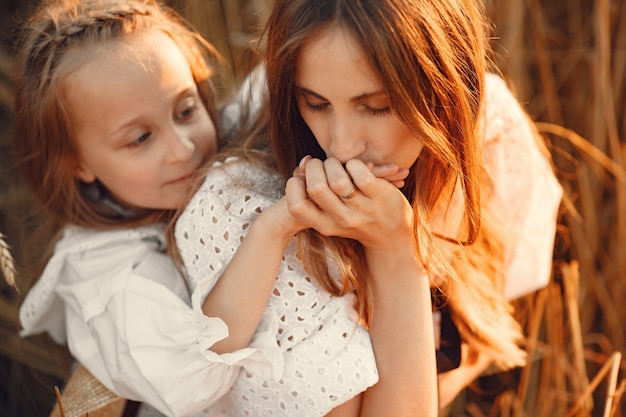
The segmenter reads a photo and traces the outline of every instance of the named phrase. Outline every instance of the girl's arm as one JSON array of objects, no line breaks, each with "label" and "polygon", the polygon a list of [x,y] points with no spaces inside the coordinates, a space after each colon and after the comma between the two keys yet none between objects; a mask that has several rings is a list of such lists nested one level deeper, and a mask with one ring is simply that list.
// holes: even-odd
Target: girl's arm
[{"label": "girl's arm", "polygon": [[202,306],[203,312],[210,317],[220,317],[229,327],[229,336],[213,345],[212,350],[218,353],[231,352],[248,346],[258,326],[278,272],[284,250],[299,226],[286,217],[286,202],[284,198],[264,211],[252,224],[249,231],[213,289],[207,296]]},{"label": "girl's arm", "polygon": [[260,322],[280,267],[283,253],[291,238],[304,226],[294,220],[288,212],[285,197],[275,202],[271,198],[255,189],[279,184],[275,177],[249,163],[235,160],[210,168],[203,184],[190,201],[176,223],[176,243],[187,271],[192,290],[205,297],[199,304],[204,315],[221,319],[228,327],[228,336],[212,345],[210,350],[218,354],[233,352],[248,346]]},{"label": "girl's arm", "polygon": [[[59,342],[66,342],[73,356],[110,390],[123,397],[150,404],[166,415],[196,415],[226,393],[239,375],[240,367],[263,360],[264,356],[256,349],[243,349],[223,358],[208,351],[214,343],[226,337],[227,329],[219,319],[206,317],[188,305],[186,288],[171,259],[162,252],[163,232],[160,227],[147,227],[96,232],[77,228],[68,228],[39,280],[29,292],[20,310],[20,319],[23,327],[22,336],[47,331]],[[188,400],[190,391],[194,392],[193,401]]]},{"label": "girl's arm", "polygon": [[[229,327],[229,337],[216,343],[211,349],[217,353],[231,352],[248,346],[260,321],[279,269],[283,253],[291,238],[299,231],[305,228],[304,224],[297,222],[290,213],[287,201],[284,197],[266,209],[254,220],[248,232],[220,278],[204,301],[202,307],[203,312],[210,317],[220,317]],[[384,178],[395,186],[401,186],[408,171],[399,169],[395,166],[384,166],[380,167],[368,166],[373,175]],[[290,188],[299,186],[291,182],[287,182],[287,194]],[[301,172],[296,169],[296,176]]]}]

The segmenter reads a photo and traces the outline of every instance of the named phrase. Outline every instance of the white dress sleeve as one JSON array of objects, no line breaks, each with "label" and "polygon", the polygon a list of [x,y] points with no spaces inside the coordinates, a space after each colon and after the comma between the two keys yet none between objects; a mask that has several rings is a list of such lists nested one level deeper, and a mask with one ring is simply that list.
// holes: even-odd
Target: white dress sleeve
[{"label": "white dress sleeve", "polygon": [[72,355],[109,389],[123,397],[150,404],[167,416],[192,416],[207,408],[228,391],[239,374],[241,361],[264,361],[258,349],[248,348],[225,355],[217,355],[208,350],[213,344],[227,336],[227,328],[221,319],[207,317],[191,307],[185,285],[170,259],[163,251],[163,231],[159,228],[144,228],[106,232],[92,232],[70,228],[60,242],[41,278],[28,294],[20,310],[20,319],[23,327],[22,336],[48,330],[58,342],[66,339]]},{"label": "white dress sleeve", "polygon": [[562,195],[562,189],[556,178],[549,162],[538,144],[539,139],[532,128],[530,119],[526,115],[517,100],[507,87],[503,79],[493,74],[488,74],[486,80],[486,141],[483,154],[486,169],[494,186],[493,198],[489,203],[493,211],[498,214],[502,224],[506,226],[507,236],[505,243],[507,254],[507,268],[505,284],[505,294],[508,299],[513,299],[545,287],[550,279],[558,210]]}]

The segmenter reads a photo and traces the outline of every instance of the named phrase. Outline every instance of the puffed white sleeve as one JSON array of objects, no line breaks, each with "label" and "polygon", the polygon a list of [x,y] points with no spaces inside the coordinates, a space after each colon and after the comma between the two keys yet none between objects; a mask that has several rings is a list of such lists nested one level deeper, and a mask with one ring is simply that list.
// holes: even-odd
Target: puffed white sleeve
[{"label": "puffed white sleeve", "polygon": [[542,288],[548,283],[550,277],[558,211],[563,191],[553,171],[548,157],[530,120],[515,97],[507,87],[503,79],[493,74],[489,74],[486,79],[486,141],[483,154],[483,160],[493,186],[493,196],[489,203],[492,209],[506,229],[507,270],[505,284],[505,294],[508,299],[513,299]]},{"label": "puffed white sleeve", "polygon": [[26,336],[48,331],[58,343],[67,342],[72,355],[108,388],[122,397],[150,404],[167,416],[189,416],[197,414],[222,397],[231,388],[243,364],[267,363],[263,353],[259,348],[246,348],[230,353],[218,355],[210,350],[212,345],[227,336],[228,330],[221,319],[204,316],[199,309],[193,308],[185,285],[169,257],[163,251],[164,245],[163,230],[159,227],[96,232],[77,228],[68,228],[38,281],[28,293],[20,308],[21,335]]},{"label": "puffed white sleeve", "polygon": [[[189,298],[182,279],[168,256],[160,251],[151,238],[131,241],[68,256],[65,261],[65,277],[91,277],[87,279],[62,279],[55,292],[64,300],[68,345],[75,358],[84,365],[106,386],[120,396],[149,404],[168,416],[189,416],[197,414],[215,402],[231,388],[244,362],[266,361],[259,349],[247,348],[235,352],[219,355],[210,350],[211,346],[228,335],[228,330],[222,319],[203,316],[201,311],[189,305]],[[125,254],[112,263],[115,254]],[[107,264],[107,268],[95,267]]]}]

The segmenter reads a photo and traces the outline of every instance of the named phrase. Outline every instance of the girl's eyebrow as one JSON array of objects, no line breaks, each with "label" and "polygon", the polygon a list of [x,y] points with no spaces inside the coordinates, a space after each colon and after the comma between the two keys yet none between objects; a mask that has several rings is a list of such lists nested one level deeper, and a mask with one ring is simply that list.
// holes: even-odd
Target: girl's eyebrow
[{"label": "girl's eyebrow", "polygon": [[[373,97],[384,95],[386,95],[385,91],[379,90],[380,91],[368,92],[362,94],[349,99],[354,102]],[[319,99],[323,101],[329,101],[325,97],[313,91],[303,87],[296,85],[296,89],[298,93],[303,94],[310,95]]]},{"label": "girl's eyebrow", "polygon": [[121,133],[133,126],[137,124],[138,124],[141,119],[141,116],[136,116],[138,117],[133,117],[133,118],[126,121],[118,126],[107,135],[107,137],[113,137],[117,136]]},{"label": "girl's eyebrow", "polygon": [[[110,132],[107,136],[111,137],[115,136],[119,134],[125,130],[136,125],[141,121],[144,116],[143,114],[139,114],[134,117],[127,120],[121,124],[114,130]],[[183,89],[174,95],[174,102],[178,102],[187,96],[191,96],[196,94],[195,86],[191,86]]]}]

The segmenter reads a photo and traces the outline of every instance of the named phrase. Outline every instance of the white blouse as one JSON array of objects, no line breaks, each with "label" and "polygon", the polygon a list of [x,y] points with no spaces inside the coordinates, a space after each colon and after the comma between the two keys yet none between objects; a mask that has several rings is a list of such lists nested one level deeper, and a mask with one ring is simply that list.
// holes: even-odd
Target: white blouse
[{"label": "white blouse", "polygon": [[231,388],[242,366],[248,363],[270,363],[260,349],[248,348],[220,356],[209,350],[212,345],[227,336],[229,330],[221,319],[207,317],[191,304],[198,305],[199,291],[190,297],[183,280],[177,272],[171,260],[164,252],[164,232],[160,226],[98,232],[70,226],[66,229],[41,277],[28,293],[20,309],[21,335],[25,336],[47,331],[57,343],[67,343],[72,355],[109,389],[122,397],[148,403],[167,416],[196,416]]},{"label": "white blouse", "polygon": [[482,199],[483,204],[491,206],[491,212],[499,216],[500,223],[506,226],[507,269],[505,279],[505,296],[511,300],[545,287],[548,283],[551,275],[554,243],[557,223],[557,216],[563,192],[550,164],[537,142],[537,137],[519,103],[507,87],[503,79],[494,74],[487,74],[485,92],[485,112],[486,140],[482,153],[484,166],[490,177],[494,193],[491,199]]}]

